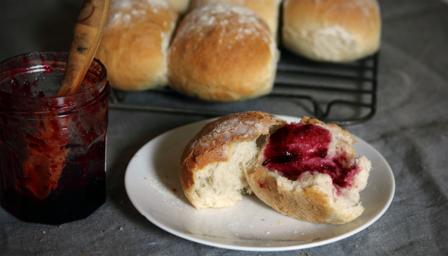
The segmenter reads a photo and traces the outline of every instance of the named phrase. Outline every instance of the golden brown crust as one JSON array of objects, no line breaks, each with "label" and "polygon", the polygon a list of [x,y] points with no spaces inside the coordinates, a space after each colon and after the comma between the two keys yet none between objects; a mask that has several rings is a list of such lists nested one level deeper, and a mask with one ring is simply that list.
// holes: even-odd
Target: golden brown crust
[{"label": "golden brown crust", "polygon": [[208,124],[189,142],[184,151],[181,161],[182,169],[181,176],[181,180],[184,191],[188,191],[194,184],[194,172],[213,162],[226,161],[227,157],[225,150],[227,146],[234,143],[252,140],[256,140],[261,135],[268,134],[273,127],[283,125],[284,121],[280,120],[269,114],[262,112],[243,112],[228,115],[220,118]]},{"label": "golden brown crust", "polygon": [[108,79],[113,87],[124,90],[142,90],[165,84],[167,83],[167,67],[166,54],[168,46],[168,42],[177,18],[177,14],[168,4],[155,6],[146,1],[136,0],[129,6],[116,6],[111,9],[109,23],[104,30],[102,42],[96,55],[108,69]]},{"label": "golden brown crust", "polygon": [[317,119],[312,117],[305,116],[301,118],[300,121],[301,124],[309,124],[318,125],[322,125],[325,124],[321,121]]},{"label": "golden brown crust", "polygon": [[242,7],[219,4],[203,6],[194,10],[186,16],[179,26],[169,51],[169,74],[170,86],[185,94],[206,100],[215,101],[231,101],[254,97],[268,93],[272,88],[277,57],[274,42],[268,28],[253,12]]},{"label": "golden brown crust", "polygon": [[278,24],[278,15],[279,9],[278,11],[279,0],[192,0],[191,5],[192,8],[196,8],[207,4],[216,3],[223,3],[236,4],[241,5],[254,11],[268,26],[271,32],[275,35],[277,30]]},{"label": "golden brown crust", "polygon": [[[381,26],[381,20],[379,7],[376,0],[322,0],[318,1],[312,0],[285,0],[283,6],[283,40],[286,47],[297,53],[313,59],[333,61],[348,61],[371,54],[378,50],[380,42]],[[344,33],[343,37],[349,36],[354,38],[343,38],[343,40],[352,40],[354,42],[344,41],[352,47],[352,52],[346,54],[340,53],[338,57],[324,55],[320,56],[310,49],[319,46],[315,45],[311,45],[313,40],[306,42],[307,37],[312,37],[312,34],[323,29],[328,29],[325,33],[339,34]]]}]

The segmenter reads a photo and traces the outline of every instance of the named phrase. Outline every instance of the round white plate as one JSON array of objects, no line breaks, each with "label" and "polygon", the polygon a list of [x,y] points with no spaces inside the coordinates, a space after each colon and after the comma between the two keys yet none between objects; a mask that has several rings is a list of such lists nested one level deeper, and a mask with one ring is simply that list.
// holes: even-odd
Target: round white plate
[{"label": "round white plate", "polygon": [[[125,177],[125,187],[131,201],[138,211],[154,224],[172,234],[195,242],[217,247],[229,249],[253,251],[276,251],[293,250],[314,247],[334,242],[346,238],[359,232],[371,225],[382,216],[389,206],[394,195],[395,185],[392,170],[384,158],[370,145],[358,138],[355,147],[359,155],[367,155],[373,165],[367,188],[360,194],[365,210],[359,218],[352,222],[342,225],[334,225],[314,224],[300,221],[281,215],[265,205],[254,196],[247,196],[233,207],[222,209],[213,209],[197,210],[190,205],[184,196],[179,182],[180,162],[181,153],[189,140],[210,120],[206,120],[177,128],[167,132],[151,140],[138,151],[128,165]],[[288,121],[299,121],[295,117],[281,117]]]}]

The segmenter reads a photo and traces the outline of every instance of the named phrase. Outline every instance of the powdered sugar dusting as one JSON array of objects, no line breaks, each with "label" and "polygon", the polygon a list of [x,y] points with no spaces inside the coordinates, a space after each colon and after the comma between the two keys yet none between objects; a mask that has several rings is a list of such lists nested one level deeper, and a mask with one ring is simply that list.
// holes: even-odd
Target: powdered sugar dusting
[{"label": "powdered sugar dusting", "polygon": [[268,132],[269,127],[258,122],[254,120],[239,119],[238,117],[234,117],[222,121],[210,132],[201,137],[190,146],[192,147],[199,146],[208,148],[213,146],[211,145],[216,142],[218,138],[222,138],[226,141],[230,140],[233,138],[238,137],[242,140],[248,139],[258,135],[259,134],[264,134]]},{"label": "powdered sugar dusting", "polygon": [[378,8],[377,3],[376,1],[372,0],[355,0],[354,2],[353,0],[353,5],[354,5],[362,12],[364,16],[368,16],[373,15],[373,11],[372,13],[373,8],[371,7],[375,7]]},{"label": "powdered sugar dusting", "polygon": [[[334,3],[330,6],[329,10],[336,13],[340,11],[341,10],[343,10],[351,12],[359,12],[359,11],[366,17],[370,16],[374,14],[373,11],[374,9],[378,9],[378,5],[376,1],[374,0],[351,0],[349,1],[345,1],[341,3],[340,2],[336,3]],[[315,0],[316,5],[323,4],[323,2],[328,2],[333,0]]]},{"label": "powdered sugar dusting", "polygon": [[266,43],[270,43],[271,40],[269,32],[262,22],[253,11],[244,7],[235,5],[219,4],[209,4],[196,9],[188,15],[183,24],[182,28],[177,36],[182,38],[194,34],[195,36],[200,35],[200,37],[205,36],[208,32],[218,28],[221,31],[220,36],[223,37],[233,38],[237,41],[241,40],[249,36],[261,36]]},{"label": "powdered sugar dusting", "polygon": [[303,42],[308,42],[312,47],[312,53],[316,56],[320,58],[324,58],[333,60],[336,60],[344,56],[350,55],[352,53],[356,53],[360,51],[360,47],[355,37],[348,31],[344,28],[340,26],[334,25],[335,26],[330,26],[312,30],[309,30],[302,32],[303,38]]},{"label": "powdered sugar dusting", "polygon": [[128,8],[132,7],[133,4],[137,3],[141,3],[149,5],[155,8],[160,8],[160,7],[164,8],[168,7],[168,4],[166,0],[112,0],[111,4],[111,8]]},{"label": "powdered sugar dusting", "polygon": [[108,26],[121,25],[127,25],[137,20],[144,18],[147,14],[149,9],[156,13],[161,9],[165,9],[169,8],[168,3],[164,0],[113,0],[111,4],[111,10],[109,18]]},{"label": "powdered sugar dusting", "polygon": [[[348,0],[346,1],[334,3],[332,5],[328,5],[330,10],[337,12],[342,9],[344,9],[357,12],[361,11],[364,16],[368,16],[373,15],[373,10],[379,8],[377,2],[374,0]],[[334,0],[315,0],[313,1],[316,6],[330,2],[330,3]],[[294,1],[295,0],[287,0],[285,3],[286,8],[290,3]]]},{"label": "powdered sugar dusting", "polygon": [[329,26],[315,31],[322,37],[331,37],[338,38],[346,45],[352,44],[354,40],[352,34],[347,31],[347,30],[340,26]]}]

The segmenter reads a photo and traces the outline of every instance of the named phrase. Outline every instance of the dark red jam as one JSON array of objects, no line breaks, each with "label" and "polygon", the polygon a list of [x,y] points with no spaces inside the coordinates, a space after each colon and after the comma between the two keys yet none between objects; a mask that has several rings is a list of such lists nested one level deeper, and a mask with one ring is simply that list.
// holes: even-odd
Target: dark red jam
[{"label": "dark red jam", "polygon": [[0,62],[0,202],[3,208],[21,220],[41,223],[58,224],[86,217],[105,202],[105,147],[107,124],[108,96],[109,89],[104,68],[98,61],[93,63],[79,93],[59,98],[55,96],[63,76],[66,60],[66,54],[52,53],[31,53]]},{"label": "dark red jam", "polygon": [[265,162],[262,164],[271,170],[275,170],[285,177],[291,180],[298,180],[303,173],[308,172],[315,173],[315,172],[327,174],[331,177],[334,184],[340,187],[346,187],[351,186],[353,176],[358,172],[358,167],[350,164],[344,154],[333,157],[327,157],[328,149],[332,139],[330,132],[321,126],[309,124],[292,123],[284,126],[271,135],[268,143],[264,151]]}]

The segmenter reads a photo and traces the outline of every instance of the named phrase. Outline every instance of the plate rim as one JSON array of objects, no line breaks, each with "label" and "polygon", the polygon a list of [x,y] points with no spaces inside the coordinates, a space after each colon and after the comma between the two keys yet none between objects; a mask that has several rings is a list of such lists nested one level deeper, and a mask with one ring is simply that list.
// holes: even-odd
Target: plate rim
[{"label": "plate rim", "polygon": [[[177,130],[184,129],[189,126],[195,126],[202,123],[205,124],[218,118],[211,118],[185,124],[168,130],[150,139],[134,153],[126,168],[124,179],[124,184],[126,193],[133,206],[137,209],[138,212],[154,225],[163,230],[180,238],[197,243],[213,247],[232,250],[244,251],[263,252],[288,251],[306,249],[330,244],[344,239],[359,233],[373,224],[384,215],[389,208],[395,195],[396,186],[393,171],[390,165],[383,155],[370,144],[355,135],[353,135],[357,141],[361,141],[367,145],[374,153],[378,155],[379,159],[384,162],[391,182],[391,191],[381,211],[368,221],[360,226],[347,232],[324,240],[295,245],[283,246],[253,246],[233,245],[225,243],[221,243],[199,238],[172,228],[159,221],[142,209],[136,201],[136,199],[131,196],[130,187],[131,172],[130,168],[132,164],[136,160],[139,153],[153,141],[166,134],[174,132]],[[281,115],[274,115],[277,117],[291,121],[289,120],[299,121],[300,118],[291,116]]]}]

